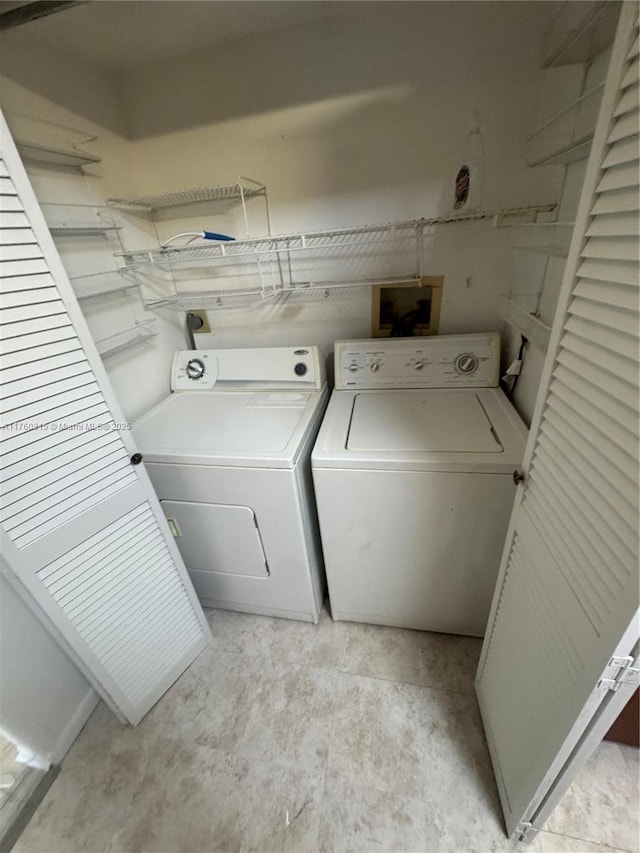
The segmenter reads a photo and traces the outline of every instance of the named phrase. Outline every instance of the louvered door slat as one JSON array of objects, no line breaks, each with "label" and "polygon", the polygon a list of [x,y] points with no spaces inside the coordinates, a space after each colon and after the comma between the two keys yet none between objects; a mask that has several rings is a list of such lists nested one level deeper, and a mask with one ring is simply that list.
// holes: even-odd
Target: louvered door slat
[{"label": "louvered door slat", "polygon": [[55,287],[39,288],[29,288],[28,286],[23,289],[14,291],[7,293],[5,292],[0,294],[0,311],[21,306],[29,306],[34,303],[40,305],[47,303],[58,301],[58,294]]},{"label": "louvered door slat", "polygon": [[640,171],[637,163],[623,165],[609,168],[604,172],[596,191],[598,193],[619,189],[625,189],[629,187],[637,187],[640,182]]},{"label": "louvered door slat", "polygon": [[40,363],[42,360],[81,349],[76,337],[70,334],[67,338],[62,338],[58,337],[50,343],[39,345],[17,352],[10,352],[0,349],[0,371],[18,366],[24,364]]},{"label": "louvered door slat", "polygon": [[30,222],[27,216],[21,212],[4,211],[0,206],[0,229],[28,228],[30,226]]},{"label": "louvered door slat", "polygon": [[636,84],[627,89],[620,100],[614,114],[615,116],[619,116],[638,108],[638,104],[640,103],[640,86]]},{"label": "louvered door slat", "polygon": [[633,422],[625,424],[614,417],[610,411],[598,408],[587,398],[580,396],[580,388],[568,386],[557,378],[551,383],[549,401],[555,396],[562,400],[567,401],[575,412],[587,422],[591,423],[605,435],[612,437],[616,444],[633,459],[636,449]]},{"label": "louvered door slat", "polygon": [[[34,429],[22,422],[4,429],[1,441],[2,455],[0,459],[0,470],[6,471],[16,462],[28,457],[38,457],[35,461],[36,465],[50,464],[62,451],[59,445],[71,441],[76,442],[79,447],[85,436],[99,437],[90,426],[101,425],[113,419],[100,393],[94,393],[88,397],[82,396],[57,407],[53,414],[44,413]],[[67,423],[66,418],[74,425],[72,430],[54,428],[49,430],[49,424]],[[24,471],[15,476],[24,476]]]},{"label": "louvered door slat", "polygon": [[25,322],[32,322],[38,318],[47,318],[61,315],[65,318],[68,319],[63,303],[59,300],[38,304],[22,305],[17,307],[4,309],[0,315],[0,333],[3,337],[6,333],[7,337],[14,337],[20,323]]},{"label": "louvered door slat", "polygon": [[25,349],[44,343],[54,342],[75,333],[68,317],[62,309],[59,313],[49,315],[43,318],[30,319],[12,324],[5,322],[0,318],[0,352],[4,353],[21,351],[21,346]]},{"label": "louvered door slat", "polygon": [[570,352],[581,357],[586,361],[600,367],[632,385],[635,380],[638,369],[636,360],[628,360],[589,339],[586,334],[584,337],[571,334],[567,334],[564,340],[564,347]]},{"label": "louvered door slat", "polygon": [[[604,165],[608,167],[632,162],[636,159],[638,147],[640,144],[640,137],[636,134],[612,145],[606,158]],[[634,117],[636,121],[636,129],[638,126],[638,113],[636,112]]]},{"label": "louvered door slat", "polygon": [[28,382],[28,378],[33,378],[38,382],[41,378],[45,381],[64,368],[75,367],[81,364],[87,365],[84,353],[81,349],[70,349],[66,352],[56,355],[52,355],[44,359],[31,361],[22,366],[8,367],[0,370],[0,384],[7,384],[19,381]]},{"label": "louvered door slat", "polygon": [[[598,388],[598,399],[602,401],[602,409],[607,412],[626,428],[635,434],[637,412],[630,400],[618,400],[608,392],[608,388]],[[567,387],[579,394],[585,399],[593,399],[593,385],[589,380],[584,378],[577,373],[559,364],[554,371],[553,376],[563,383]]]},{"label": "louvered door slat", "polygon": [[621,448],[613,438],[597,429],[593,424],[586,421],[567,403],[555,397],[550,397],[548,403],[550,409],[552,410],[578,434],[586,441],[598,448],[599,452],[621,472],[625,477],[633,482],[638,482],[638,462],[633,453],[631,455]]},{"label": "louvered door slat", "polygon": [[[9,424],[40,421],[51,422],[56,420],[60,409],[67,406],[99,393],[99,389],[92,377],[85,375],[56,383],[55,388],[55,393],[47,397],[39,397],[38,393],[34,393],[35,399],[26,406],[19,397],[11,401],[12,408],[0,414],[0,428],[7,428]],[[6,406],[7,401],[1,403]]]},{"label": "louvered door slat", "polygon": [[622,87],[623,89],[638,82],[640,78],[640,63],[637,57],[630,62],[629,67],[622,82]]},{"label": "louvered door slat", "polygon": [[[638,133],[638,119],[639,113],[637,107],[636,110],[624,113],[617,119],[610,137],[609,142],[612,148],[616,146],[612,144],[631,137],[637,137]],[[606,158],[603,164],[605,168],[609,165]]]},{"label": "louvered door slat", "polygon": [[600,238],[591,238],[587,240],[582,252],[582,257],[589,258],[609,259],[627,261],[636,261],[638,257],[638,240],[631,237],[620,236],[616,237],[610,236]]},{"label": "louvered door slat", "polygon": [[594,216],[602,214],[634,211],[638,211],[638,191],[635,189],[626,189],[622,189],[601,194],[595,201],[591,211]]},{"label": "louvered door slat", "polygon": [[627,236],[637,238],[638,233],[640,233],[640,217],[637,211],[608,216],[602,215],[594,217],[589,227],[586,232],[587,236]]},{"label": "louvered door slat", "polygon": [[76,384],[80,382],[84,384],[93,381],[93,375],[86,359],[82,358],[79,362],[65,365],[22,380],[16,380],[5,382],[0,376],[0,386],[2,386],[3,402],[3,412],[19,410],[23,404],[26,404],[33,400],[40,400],[49,394],[51,389],[57,387],[59,382],[61,389],[65,388],[67,382]]},{"label": "louvered door slat", "polygon": [[[608,506],[601,508],[604,515],[610,510],[618,515],[624,524],[636,535],[637,527],[637,521],[632,506],[624,513],[618,513],[618,506],[620,498],[617,486],[597,469],[591,470],[589,459],[591,454],[588,450],[588,446],[583,443],[576,449],[574,455],[581,465],[581,471],[588,472],[589,481],[593,483],[601,496],[601,503]],[[571,441],[557,430],[547,430],[540,435],[539,443],[557,463],[558,459],[565,457],[572,458],[571,452]],[[586,456],[584,453],[585,445],[587,449]]]},{"label": "louvered door slat", "polygon": [[118,543],[114,542],[109,549],[108,544],[111,537],[111,528],[107,527],[93,535],[90,539],[78,544],[74,550],[74,560],[66,561],[59,559],[52,562],[40,570],[39,575],[41,579],[47,582],[47,587],[51,589],[56,588],[57,581],[81,573],[84,567],[94,554],[98,554],[107,567],[112,554],[116,553],[119,546],[125,547],[135,536],[141,540],[148,534],[154,536],[154,532],[151,528],[145,532],[140,530],[141,521],[146,517],[147,506],[141,504],[127,514],[126,519],[121,519],[118,525]]},{"label": "louvered door slat", "polygon": [[[37,259],[44,260],[43,254],[38,243],[35,240],[32,242],[17,244],[0,244],[0,270],[2,262],[29,260]],[[20,201],[16,197],[16,204],[20,206]]]},{"label": "louvered door slat", "polygon": [[613,533],[613,537],[621,543],[629,554],[636,554],[638,550],[636,531],[619,516],[614,508],[615,500],[611,490],[608,495],[601,495],[596,488],[593,481],[584,476],[581,471],[567,463],[566,456],[549,440],[545,437],[541,437],[539,455],[548,468],[556,472],[565,480],[567,487],[571,489],[571,496],[570,505],[575,500],[586,501],[593,512],[597,513],[609,530]]},{"label": "louvered door slat", "polygon": [[0,230],[0,245],[4,245],[25,244],[35,242],[35,236],[31,229],[25,227],[23,228],[7,228],[3,230]]},{"label": "louvered door slat", "polygon": [[0,279],[0,294],[11,294],[18,292],[36,289],[38,290],[55,288],[55,284],[49,273],[35,273],[29,275],[7,276]]},{"label": "louvered door slat", "polygon": [[56,576],[56,582],[51,584],[50,589],[58,595],[61,602],[67,603],[82,597],[83,591],[91,588],[93,579],[111,576],[111,571],[123,566],[128,560],[142,556],[155,557],[154,545],[156,541],[151,533],[140,537],[135,535],[136,529],[133,525],[130,530],[132,538],[121,542],[110,551],[109,560],[105,562],[102,548],[95,548],[85,559],[82,565]]},{"label": "louvered door slat", "polygon": [[578,276],[582,278],[593,279],[619,284],[634,286],[638,283],[635,277],[638,267],[632,262],[592,260],[585,260],[580,265],[578,269]]},{"label": "louvered door slat", "polygon": [[[633,687],[616,683],[617,693],[606,693],[611,661],[636,654],[639,589],[640,306],[639,221],[638,34],[637,5],[623,4],[583,187],[525,459],[523,484],[519,487],[479,667],[476,686],[508,829],[518,839],[523,824],[539,831],[579,767],[631,695]],[[575,666],[567,666],[567,651]]]},{"label": "louvered door slat", "polygon": [[570,314],[590,321],[599,326],[603,326],[620,331],[628,335],[636,335],[638,327],[636,314],[614,306],[603,306],[592,302],[579,296],[574,296],[570,306]]},{"label": "louvered door slat", "polygon": [[639,305],[638,294],[632,287],[622,286],[617,286],[601,282],[584,279],[580,279],[576,285],[575,291],[576,295],[595,302],[612,305],[616,307],[631,311],[638,311]]},{"label": "louvered door slat", "polygon": [[90,440],[81,445],[77,440],[71,441],[73,448],[68,454],[63,454],[65,459],[55,458],[57,467],[52,469],[50,473],[40,476],[33,473],[27,481],[22,478],[13,478],[3,481],[3,488],[0,500],[0,508],[12,510],[21,500],[32,499],[30,493],[33,488],[32,484],[36,483],[40,497],[58,486],[62,489],[71,479],[76,477],[78,471],[84,470],[86,475],[92,465],[105,461],[115,462],[119,446],[115,437],[108,443],[101,441],[101,436],[89,435]]}]

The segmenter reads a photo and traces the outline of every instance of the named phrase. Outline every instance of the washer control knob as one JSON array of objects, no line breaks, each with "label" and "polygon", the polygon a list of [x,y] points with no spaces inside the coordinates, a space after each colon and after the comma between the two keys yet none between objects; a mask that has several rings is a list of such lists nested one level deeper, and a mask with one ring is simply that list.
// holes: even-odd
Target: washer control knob
[{"label": "washer control knob", "polygon": [[478,360],[476,356],[471,353],[463,353],[456,358],[454,365],[455,369],[460,373],[469,375],[475,372],[478,367]]},{"label": "washer control knob", "polygon": [[299,376],[304,376],[307,372],[308,369],[306,364],[301,362],[295,363],[294,370],[295,374]]},{"label": "washer control knob", "polygon": [[372,362],[370,365],[370,369],[372,372],[376,372],[379,370],[380,366],[380,362]]},{"label": "washer control knob", "polygon": [[356,372],[358,369],[358,364],[354,363],[350,363],[352,364],[347,365],[347,369],[351,372]]},{"label": "washer control knob", "polygon": [[419,370],[423,369],[425,365],[425,361],[416,361],[414,364],[414,369]]},{"label": "washer control knob", "polygon": [[205,366],[203,361],[196,358],[188,360],[186,367],[186,373],[188,378],[194,380],[202,378],[205,373]]}]

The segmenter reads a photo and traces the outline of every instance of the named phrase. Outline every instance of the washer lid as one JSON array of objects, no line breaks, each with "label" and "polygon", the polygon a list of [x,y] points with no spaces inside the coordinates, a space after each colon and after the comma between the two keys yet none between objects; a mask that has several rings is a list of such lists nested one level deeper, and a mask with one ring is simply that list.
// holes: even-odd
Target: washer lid
[{"label": "washer lid", "polygon": [[485,453],[501,453],[504,449],[492,428],[491,422],[477,394],[472,391],[459,391],[455,393],[433,391],[380,391],[374,394],[360,393],[355,396],[347,441],[347,449],[357,451],[378,451],[448,453],[454,452]]},{"label": "washer lid", "polygon": [[333,391],[312,455],[312,464],[315,470],[326,468],[376,470],[511,474],[522,462],[527,430],[513,407],[499,388],[481,389],[434,389],[349,391]]},{"label": "washer lid", "polygon": [[174,393],[134,424],[134,438],[146,461],[155,462],[262,467],[292,467],[312,425],[315,414],[326,396],[326,392],[277,391],[248,393],[236,392],[185,392]]}]

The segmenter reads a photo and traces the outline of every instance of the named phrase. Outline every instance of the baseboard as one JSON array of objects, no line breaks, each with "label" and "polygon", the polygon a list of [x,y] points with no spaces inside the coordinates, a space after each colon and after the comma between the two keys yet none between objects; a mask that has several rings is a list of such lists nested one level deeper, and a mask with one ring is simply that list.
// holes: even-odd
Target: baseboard
[{"label": "baseboard", "polygon": [[22,833],[58,775],[59,767],[53,766],[46,771],[28,768],[26,772],[28,774],[22,781],[16,797],[4,807],[10,811],[4,816],[0,830],[0,853],[9,853]]},{"label": "baseboard", "polygon": [[99,701],[99,697],[97,693],[93,688],[89,688],[87,693],[76,710],[71,719],[60,736],[50,757],[50,760],[53,765],[59,765],[91,715]]}]

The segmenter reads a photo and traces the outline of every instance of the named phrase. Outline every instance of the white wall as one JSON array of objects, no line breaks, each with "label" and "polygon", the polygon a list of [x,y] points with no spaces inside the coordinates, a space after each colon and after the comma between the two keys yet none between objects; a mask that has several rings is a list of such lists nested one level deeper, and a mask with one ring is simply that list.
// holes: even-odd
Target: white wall
[{"label": "white wall", "polygon": [[46,762],[59,763],[98,701],[98,697],[87,681],[19,597],[7,581],[0,574],[0,729],[19,745],[26,747]]},{"label": "white wall", "polygon": [[[539,83],[538,46],[548,13],[538,3],[381,3],[357,3],[328,18],[258,35],[161,61],[136,65],[115,76],[29,36],[28,27],[4,35],[0,100],[8,106],[96,131],[104,162],[94,170],[98,182],[67,173],[53,180],[50,170],[30,169],[40,200],[60,199],[61,195],[127,196],[233,181],[241,173],[268,183],[274,234],[434,215],[451,209],[455,174],[468,155],[467,134],[474,109],[480,114],[485,153],[482,207],[490,208],[552,202],[559,196],[562,177],[556,170],[536,175],[525,167],[526,137],[531,125],[531,106]],[[437,228],[425,242],[422,272],[445,277],[440,331],[446,333],[500,329],[499,306],[513,279],[513,258],[508,231],[461,225]],[[236,310],[210,310],[213,336],[198,336],[199,346],[305,343],[321,345],[328,355],[335,338],[370,335],[370,292],[367,288],[315,296],[310,302],[293,296],[282,306],[268,301]],[[157,340],[107,361],[108,371],[126,415],[133,418],[166,394],[170,353],[185,344],[181,315],[163,310]],[[90,327],[97,339],[146,316],[135,296],[119,300],[113,297],[84,305]],[[96,251],[66,241],[63,258],[75,275],[108,262],[108,245]],[[158,223],[163,238],[186,226],[240,232],[238,218],[209,216],[186,221]],[[129,224],[122,234],[127,246],[148,245],[154,233],[140,218],[126,217]],[[260,202],[251,204],[255,231],[265,232]],[[216,283],[217,270],[210,268],[204,286]],[[386,264],[388,274],[405,271]]]},{"label": "white wall", "polygon": [[[559,196],[562,176],[555,172],[535,175],[525,167],[526,137],[532,123],[531,108],[539,82],[538,55],[540,37],[547,15],[541,3],[355,3],[347,10],[322,21],[255,36],[161,62],[146,63],[123,71],[121,82],[131,136],[129,176],[136,194],[233,181],[241,173],[268,183],[274,234],[436,215],[451,209],[455,176],[467,153],[467,132],[474,109],[480,113],[486,155],[483,206],[495,207],[552,202]],[[445,275],[441,332],[499,330],[499,296],[511,288],[512,257],[508,232],[462,226],[439,228],[425,244],[423,273]],[[246,345],[252,343],[318,343],[328,350],[337,337],[370,335],[370,293],[350,290],[309,303],[293,298],[280,308],[269,302],[240,310],[211,310],[209,316],[215,335],[198,337],[201,346]],[[238,221],[206,217],[190,223],[229,231]],[[260,204],[251,206],[258,232],[262,227]],[[165,237],[179,229],[176,222],[160,224]]]}]

